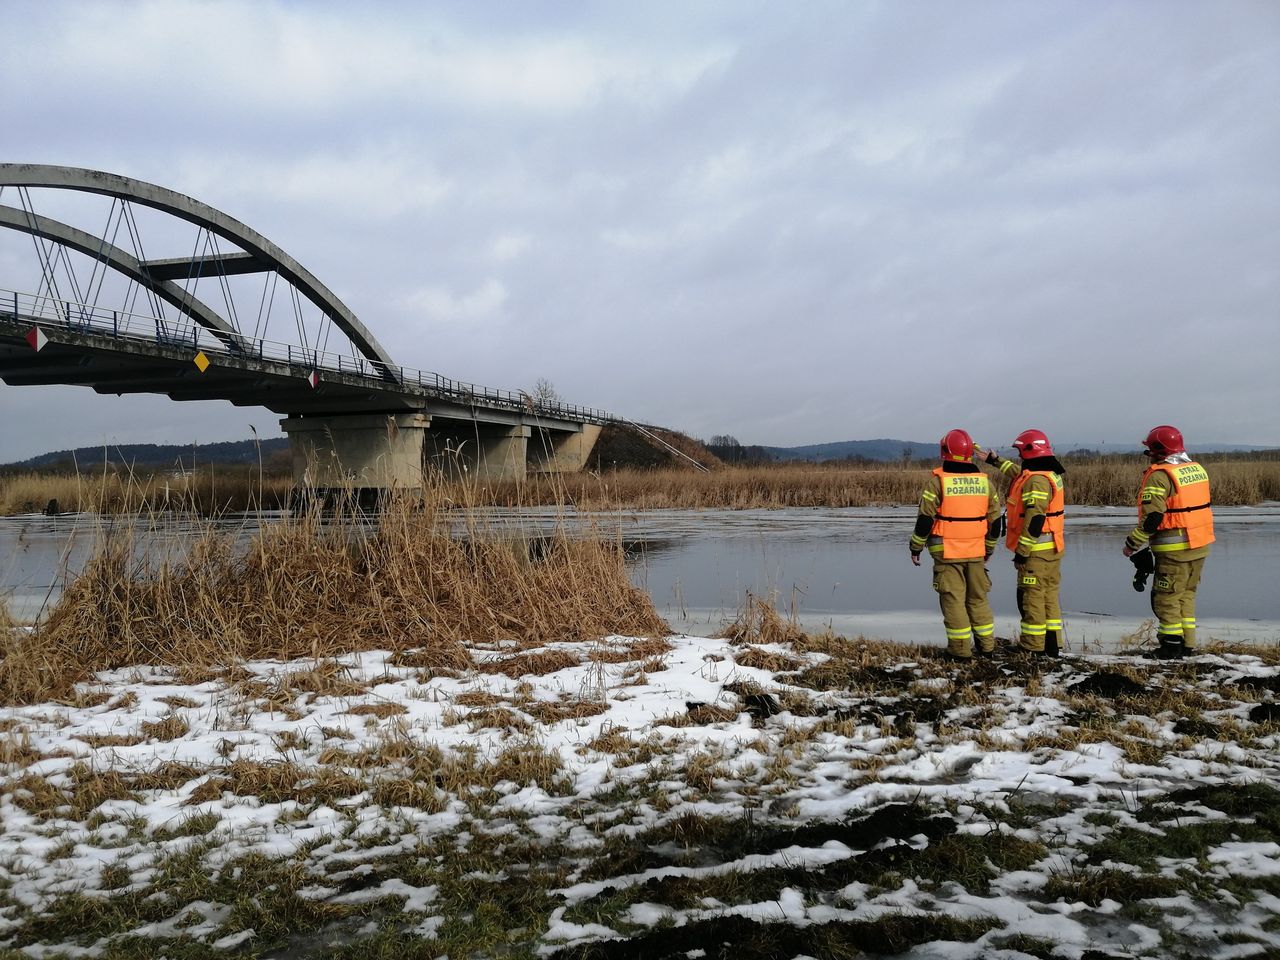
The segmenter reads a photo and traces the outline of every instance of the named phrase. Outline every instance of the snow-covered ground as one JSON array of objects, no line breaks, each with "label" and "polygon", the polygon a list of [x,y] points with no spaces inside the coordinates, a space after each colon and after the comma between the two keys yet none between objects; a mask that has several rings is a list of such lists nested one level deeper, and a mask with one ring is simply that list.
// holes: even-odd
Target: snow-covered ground
[{"label": "snow-covered ground", "polygon": [[1032,665],[1011,658],[954,666],[930,651],[819,637],[763,646],[676,635],[664,641],[617,638],[531,650],[475,649],[479,670],[436,672],[409,654],[369,653],[318,662],[251,663],[223,672],[145,668],[103,673],[71,702],[7,708],[0,714],[0,942],[31,956],[373,955],[688,957],[734,957],[857,956],[861,950],[940,958],[1277,956],[1280,945],[1280,658],[1275,647],[1223,647],[1178,664],[1097,653]]}]

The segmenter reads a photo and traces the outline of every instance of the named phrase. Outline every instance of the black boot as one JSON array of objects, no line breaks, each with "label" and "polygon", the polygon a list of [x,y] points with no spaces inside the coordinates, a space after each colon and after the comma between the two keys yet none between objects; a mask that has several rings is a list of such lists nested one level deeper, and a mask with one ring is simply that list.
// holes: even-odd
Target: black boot
[{"label": "black boot", "polygon": [[1185,655],[1185,648],[1181,636],[1166,634],[1158,634],[1159,647],[1148,656],[1160,660],[1167,660],[1182,659]]},{"label": "black boot", "polygon": [[1054,630],[1046,631],[1044,655],[1048,657],[1060,657],[1059,636],[1058,631]]}]

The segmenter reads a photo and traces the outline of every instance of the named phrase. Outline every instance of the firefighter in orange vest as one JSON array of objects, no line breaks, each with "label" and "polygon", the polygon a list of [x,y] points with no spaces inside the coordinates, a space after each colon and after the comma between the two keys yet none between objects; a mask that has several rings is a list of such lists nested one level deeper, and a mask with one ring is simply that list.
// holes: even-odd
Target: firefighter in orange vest
[{"label": "firefighter in orange vest", "polygon": [[933,587],[938,594],[947,638],[948,655],[966,661],[973,657],[975,639],[980,654],[994,651],[994,619],[987,595],[992,585],[984,564],[993,552],[1003,525],[1000,500],[994,485],[973,461],[974,443],[967,432],[957,429],[949,431],[940,442],[942,465],[934,470],[921,495],[919,511],[909,545],[912,562],[919,567],[921,553],[927,547],[934,561]]},{"label": "firefighter in orange vest", "polygon": [[1154,656],[1163,659],[1177,659],[1196,649],[1195,597],[1204,564],[1214,538],[1208,471],[1187,454],[1181,432],[1173,426],[1162,425],[1152,428],[1143,443],[1151,464],[1142,476],[1138,499],[1139,522],[1125,540],[1123,553],[1130,557],[1150,549],[1155,564],[1150,604],[1157,621],[1159,646]]},{"label": "firefighter in orange vest", "polygon": [[1036,655],[1058,656],[1063,625],[1059,597],[1061,561],[1064,549],[1065,469],[1054,454],[1047,436],[1041,430],[1029,429],[1019,434],[1012,443],[1022,462],[1020,466],[988,450],[985,455],[986,462],[999,468],[1002,475],[1014,477],[1006,497],[1007,547],[1014,552],[1013,561],[1017,570],[1017,601],[1021,619],[1018,645],[1021,650]]}]

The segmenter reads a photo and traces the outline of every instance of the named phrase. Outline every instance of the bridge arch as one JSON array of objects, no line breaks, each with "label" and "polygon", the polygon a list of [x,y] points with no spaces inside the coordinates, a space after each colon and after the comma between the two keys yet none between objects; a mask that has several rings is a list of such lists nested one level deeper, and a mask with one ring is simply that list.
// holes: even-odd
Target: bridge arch
[{"label": "bridge arch", "polygon": [[[83,168],[41,164],[0,163],[0,186],[61,189],[98,194],[147,206],[205,229],[233,243],[246,252],[221,258],[220,266],[228,273],[275,271],[330,318],[365,358],[381,366],[387,379],[396,379],[396,366],[385,349],[343,302],[290,255],[248,226],[207,204],[161,186],[115,174]],[[163,298],[173,302],[160,288],[166,284],[182,294],[183,302],[174,304],[192,313],[201,324],[212,330],[235,333],[220,317],[218,326],[214,326],[192,308],[192,297],[171,280],[190,274],[183,268],[195,266],[190,260],[141,262],[122,251],[116,251],[136,263],[145,284]],[[0,218],[0,226],[35,232],[26,226],[14,224],[8,215]],[[44,227],[51,230],[74,229],[45,219]],[[103,244],[93,237],[91,255],[100,256]],[[128,261],[118,259],[108,264],[118,271]],[[5,208],[22,216],[25,222],[29,219],[26,212]],[[63,243],[56,235],[47,238]]]},{"label": "bridge arch", "polygon": [[109,267],[152,290],[157,296],[186,313],[233,348],[243,348],[243,342],[238,332],[213,309],[177,284],[168,280],[158,280],[149,274],[145,264],[126,251],[65,223],[0,204],[0,226],[50,240],[89,256],[100,259]]}]

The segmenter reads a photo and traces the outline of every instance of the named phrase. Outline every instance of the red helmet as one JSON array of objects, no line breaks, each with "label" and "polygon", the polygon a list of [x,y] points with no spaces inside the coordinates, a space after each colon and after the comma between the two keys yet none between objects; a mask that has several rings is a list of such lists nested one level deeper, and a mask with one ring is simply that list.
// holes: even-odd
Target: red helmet
[{"label": "red helmet", "polygon": [[1152,428],[1143,442],[1145,449],[1146,455],[1155,459],[1159,459],[1185,451],[1184,439],[1180,431],[1175,427],[1168,425],[1160,425]]},{"label": "red helmet", "polygon": [[972,462],[974,444],[972,439],[968,433],[961,429],[953,429],[943,436],[940,443],[941,458],[945,461]]},{"label": "red helmet", "polygon": [[1053,452],[1049,441],[1044,432],[1036,429],[1027,429],[1022,432],[1013,440],[1012,445],[1022,459],[1046,456],[1052,456]]}]

